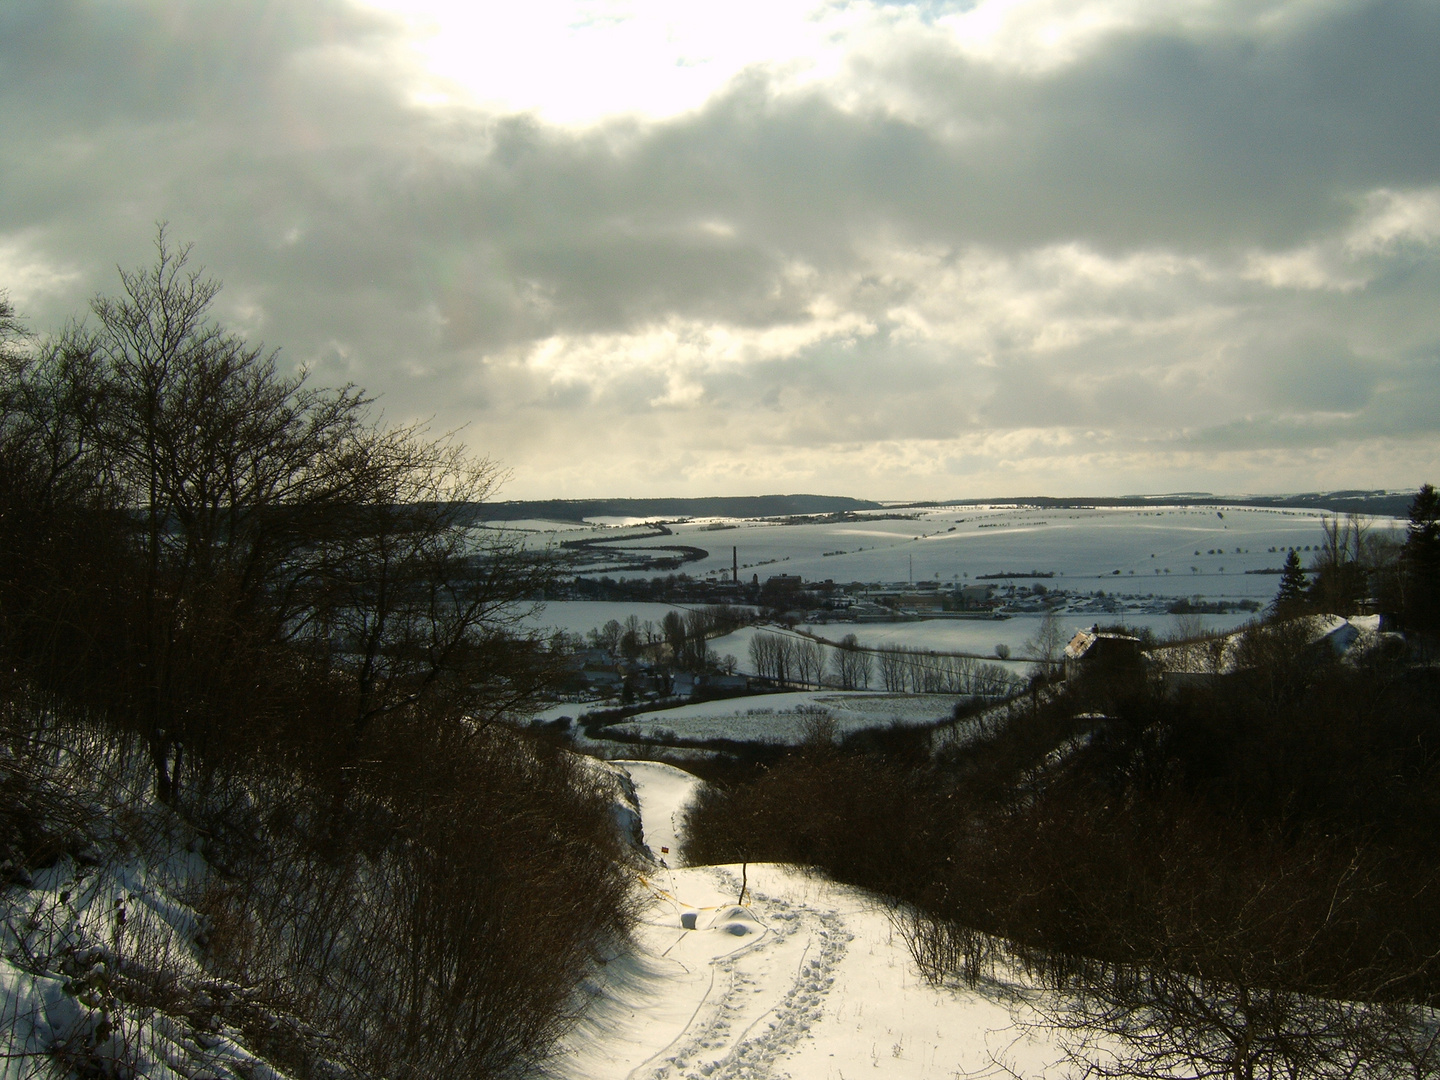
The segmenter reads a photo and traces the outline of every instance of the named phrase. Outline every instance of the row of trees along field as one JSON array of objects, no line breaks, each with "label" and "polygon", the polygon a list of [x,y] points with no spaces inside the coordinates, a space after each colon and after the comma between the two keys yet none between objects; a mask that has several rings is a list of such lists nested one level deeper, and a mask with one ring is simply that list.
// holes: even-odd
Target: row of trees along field
[{"label": "row of trees along field", "polygon": [[[751,636],[748,650],[752,670],[760,677],[776,684],[809,687],[831,686],[842,690],[869,689],[877,681],[887,692],[965,694],[997,698],[1014,692],[1017,680],[1000,665],[983,663],[974,658],[945,654],[897,645],[865,647],[852,632],[833,645],[803,636],[763,632]],[[1045,626],[1057,626],[1052,618]]]},{"label": "row of trees along field", "polygon": [[[0,688],[12,751],[35,755],[35,777],[43,777],[42,744],[102,737],[118,756],[140,747],[157,799],[210,836],[214,875],[205,903],[214,924],[248,928],[244,934],[214,935],[208,963],[317,1033],[356,1076],[490,1076],[544,1055],[600,940],[628,926],[628,889],[602,789],[568,758],[499,722],[520,713],[550,677],[546,649],[513,631],[528,599],[546,582],[547,567],[495,532],[471,533],[467,507],[494,494],[501,471],[419,426],[385,425],[359,388],[320,389],[212,318],[219,284],[194,270],[161,229],[153,265],[120,274],[120,287],[54,336],[34,338],[0,302]],[[24,785],[4,787],[12,864],[34,863],[40,834]],[[303,1074],[303,1039],[287,1051]]]},{"label": "row of trees along field", "polygon": [[[1025,974],[1046,993],[1025,996],[1038,1023],[1058,1031],[1084,1076],[1168,1078],[1422,1078],[1440,1075],[1440,831],[1440,674],[1416,607],[1408,607],[1409,638],[1345,657],[1320,647],[1306,617],[1276,617],[1243,633],[1234,673],[1175,681],[1141,660],[1099,668],[977,714],[952,733],[890,731],[884,740],[818,738],[764,769],[718,777],[689,812],[687,857],[698,862],[773,860],[809,865],[894,898],[895,920],[922,971],[932,979],[990,985]],[[1433,531],[1432,488],[1418,497],[1404,561],[1413,598]]]}]

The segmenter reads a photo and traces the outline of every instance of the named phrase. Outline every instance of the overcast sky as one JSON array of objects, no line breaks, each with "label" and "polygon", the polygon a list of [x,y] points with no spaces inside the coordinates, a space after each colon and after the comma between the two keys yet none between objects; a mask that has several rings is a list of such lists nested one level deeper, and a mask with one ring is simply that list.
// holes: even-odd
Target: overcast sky
[{"label": "overcast sky", "polygon": [[5,0],[0,9],[0,284],[35,331],[52,330],[148,257],[158,219],[224,284],[219,317],[327,385],[354,381],[379,394],[388,418],[428,418],[508,466],[510,498],[819,492],[881,498],[1401,487],[1440,480],[1440,3],[1349,0],[989,0],[905,3],[798,0],[453,0]]}]

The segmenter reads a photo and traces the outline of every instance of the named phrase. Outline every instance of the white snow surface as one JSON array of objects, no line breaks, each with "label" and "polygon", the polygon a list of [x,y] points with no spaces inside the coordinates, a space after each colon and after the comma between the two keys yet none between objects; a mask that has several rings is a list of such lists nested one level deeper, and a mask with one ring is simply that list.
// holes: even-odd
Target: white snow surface
[{"label": "white snow surface", "polygon": [[643,839],[658,863],[667,867],[678,867],[684,865],[681,854],[684,813],[700,786],[700,782],[692,773],[663,762],[619,760],[608,763],[629,773],[638,800]]},{"label": "white snow surface", "polygon": [[213,1018],[207,1023],[193,1015],[171,1015],[158,1008],[108,1002],[101,988],[115,969],[165,966],[193,990],[203,986],[223,995],[234,988],[206,977],[194,941],[199,922],[193,910],[176,897],[202,879],[206,868],[200,855],[177,850],[158,864],[142,856],[97,867],[79,864],[67,855],[35,876],[29,886],[12,886],[6,897],[7,916],[0,925],[0,1080],[24,1080],[48,1074],[47,1061],[63,1076],[67,1066],[105,1069],[107,1074],[169,1080],[201,1076],[218,1080],[283,1080],[282,1074],[244,1048],[239,1032]]},{"label": "white snow surface", "polygon": [[662,731],[680,741],[701,741],[714,738],[791,745],[803,742],[817,718],[827,717],[835,722],[835,735],[897,723],[908,726],[922,725],[950,718],[957,702],[969,700],[961,695],[888,693],[876,691],[798,691],[709,701],[638,714],[627,722],[606,730],[656,739]]},{"label": "white snow surface", "polygon": [[[950,582],[1001,572],[1054,571],[1058,576],[1047,584],[1082,589],[1152,590],[1159,595],[1270,599],[1278,579],[1244,571],[1281,566],[1286,547],[1312,548],[1323,539],[1322,520],[1335,515],[1317,510],[1238,506],[1047,508],[990,507],[942,507],[913,511],[904,519],[885,518],[883,512],[863,513],[855,521],[784,525],[778,520],[725,519],[736,529],[712,533],[704,527],[719,519],[705,518],[673,525],[665,543],[694,545],[708,551],[708,557],[684,567],[691,576],[725,578],[731,573],[732,546],[737,548],[742,577],[799,574],[809,580],[888,582],[929,579]],[[1391,518],[1372,518],[1365,521],[1380,532],[1402,526]],[[619,547],[654,544],[654,539],[636,539]],[[617,576],[653,576],[653,572],[617,572]]]},{"label": "white snow surface", "polygon": [[[606,963],[590,987],[592,1004],[551,1068],[555,1080],[723,1080],[823,1080],[863,1077],[940,1078],[1060,1075],[1062,1052],[1024,1023],[1024,999],[998,984],[972,990],[931,987],[920,978],[884,905],[871,895],[783,865],[749,864],[742,901],[741,866],[658,867],[640,880],[648,903],[633,949]],[[651,812],[672,813],[687,789],[668,766],[627,762],[641,795],[649,837]]]}]

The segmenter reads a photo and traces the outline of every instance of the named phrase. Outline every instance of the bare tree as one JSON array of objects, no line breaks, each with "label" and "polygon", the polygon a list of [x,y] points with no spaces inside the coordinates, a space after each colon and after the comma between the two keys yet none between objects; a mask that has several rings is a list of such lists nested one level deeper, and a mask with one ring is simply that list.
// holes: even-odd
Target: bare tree
[{"label": "bare tree", "polygon": [[880,647],[878,654],[878,663],[881,680],[885,690],[892,692],[903,692],[906,688],[907,666],[903,648],[897,644]]},{"label": "bare tree", "polygon": [[835,672],[836,679],[842,689],[850,690],[855,689],[868,688],[870,677],[871,663],[869,653],[861,648],[857,637],[852,633],[844,636],[832,656],[832,666]]},{"label": "bare tree", "polygon": [[681,612],[673,610],[666,612],[661,624],[661,632],[664,640],[671,650],[672,662],[677,665],[683,665],[686,651],[687,633],[685,617]]},{"label": "bare tree", "polygon": [[761,678],[770,678],[769,644],[771,636],[763,633],[756,633],[750,639],[748,649],[751,665],[755,675]]},{"label": "bare tree", "polygon": [[279,371],[276,355],[235,336],[210,317],[219,284],[188,267],[189,249],[173,247],[161,228],[153,266],[120,273],[120,292],[92,301],[93,326],[75,326],[34,352],[34,360],[6,368],[4,443],[31,458],[30,491],[70,487],[66,502],[113,507],[106,520],[119,537],[105,557],[123,562],[93,584],[87,604],[104,612],[105,672],[90,675],[97,704],[144,735],[161,798],[170,799],[183,748],[211,752],[240,724],[285,725],[283,674],[303,654],[311,687],[329,679],[349,699],[357,732],[379,715],[447,696],[489,716],[506,711],[526,678],[505,679],[529,648],[504,636],[515,626],[515,602],[529,596],[544,573],[514,540],[469,534],[468,504],[491,496],[502,475],[491,462],[472,458],[453,438],[429,439],[423,427],[382,428],[371,420],[368,398],[352,387],[324,391]]},{"label": "bare tree", "polygon": [[750,641],[749,650],[751,661],[757,675],[781,683],[789,682],[799,672],[800,650],[798,643],[781,635],[769,633],[757,633]]},{"label": "bare tree", "polygon": [[641,630],[641,624],[638,616],[632,614],[626,617],[623,631],[619,643],[622,654],[628,659],[633,660],[639,655],[642,643]]},{"label": "bare tree", "polygon": [[780,683],[785,684],[790,682],[794,673],[795,655],[795,644],[793,640],[787,637],[776,636],[773,640],[773,661],[775,665],[776,678]]},{"label": "bare tree", "polygon": [[825,666],[825,649],[819,642],[806,638],[794,643],[794,667],[798,681],[804,685],[818,686]]},{"label": "bare tree", "polygon": [[0,360],[7,364],[19,360],[19,352],[16,343],[25,339],[28,335],[22,322],[17,316],[12,302],[6,292],[0,291]]},{"label": "bare tree", "polygon": [[1356,515],[1351,514],[1342,519],[1337,516],[1324,519],[1322,523],[1323,542],[1312,560],[1310,592],[1314,608],[1321,613],[1352,614],[1358,601],[1367,595],[1369,570],[1366,557],[1372,547],[1368,542],[1369,524]]},{"label": "bare tree", "polygon": [[1024,650],[1034,664],[1035,674],[1045,678],[1054,677],[1058,672],[1059,664],[1066,642],[1065,636],[1059,620],[1053,611],[1047,611],[1042,617],[1041,621],[1035,632],[1025,643]]},{"label": "bare tree", "polygon": [[707,665],[709,655],[707,638],[713,627],[712,617],[704,610],[691,610],[686,613],[686,664],[692,671],[703,672]]},{"label": "bare tree", "polygon": [[326,392],[305,386],[304,376],[283,377],[277,370],[275,354],[249,345],[213,321],[208,314],[220,285],[187,268],[188,248],[173,248],[161,228],[153,266],[120,273],[121,293],[93,300],[94,330],[72,329],[61,348],[92,379],[100,406],[93,415],[93,438],[99,448],[95,482],[111,488],[114,499],[134,515],[135,572],[126,578],[136,601],[128,633],[134,674],[123,706],[147,738],[161,798],[170,798],[173,757],[208,719],[214,684],[231,682],[257,642],[284,635],[297,611],[300,553],[311,547],[316,509],[364,498],[371,471],[360,466],[367,400],[352,388]]},{"label": "bare tree", "polygon": [[624,629],[618,620],[610,619],[603,626],[591,631],[591,638],[596,647],[605,649],[612,654],[617,651],[621,639],[624,633]]},{"label": "bare tree", "polygon": [[416,708],[433,708],[475,724],[512,717],[530,703],[547,679],[538,643],[516,632],[550,574],[547,564],[527,554],[520,537],[469,528],[469,506],[491,497],[502,476],[496,465],[473,458],[449,441],[427,442],[413,428],[379,434],[367,448],[376,487],[367,501],[329,510],[324,538],[307,551],[316,559],[301,626],[307,643],[330,660],[331,670],[354,688],[353,726],[360,735],[377,719]]}]

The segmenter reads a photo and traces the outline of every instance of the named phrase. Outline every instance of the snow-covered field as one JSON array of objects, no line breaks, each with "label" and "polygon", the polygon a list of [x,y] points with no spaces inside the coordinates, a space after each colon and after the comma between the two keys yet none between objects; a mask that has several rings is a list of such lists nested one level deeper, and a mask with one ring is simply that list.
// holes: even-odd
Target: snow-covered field
[{"label": "snow-covered field", "polygon": [[[634,948],[610,960],[593,982],[591,1007],[552,1068],[556,1080],[841,1080],[868,1077],[922,1080],[946,1078],[1059,1075],[1060,1049],[1026,1026],[1023,998],[1008,987],[982,984],[977,990],[934,988],[921,980],[885,908],[874,896],[785,867],[759,863],[746,868],[743,900],[740,866],[658,867],[642,880],[648,903]],[[695,787],[676,780],[670,768],[626,762],[639,794],[647,841],[656,850]]]},{"label": "snow-covered field", "polygon": [[[1029,665],[1019,658],[1026,656],[1026,643],[1035,637],[1042,618],[1040,614],[1023,614],[1000,620],[923,620],[889,623],[833,623],[802,626],[797,628],[833,643],[852,633],[864,647],[897,646],[938,652],[969,654],[1001,664],[993,655],[997,645],[1005,645],[1016,658],[1001,665],[1013,674],[1024,675]],[[580,635],[602,626],[611,619],[623,622],[628,613],[658,623],[666,611],[681,610],[678,606],[659,604],[568,601],[549,603],[529,623],[547,633],[557,628]],[[1184,618],[1207,631],[1224,632],[1236,629],[1254,616],[1240,612],[1223,615],[1176,616],[1147,613],[1106,614],[1088,613],[1063,613],[1059,620],[1066,637],[1097,622],[1108,625],[1121,624],[1138,630],[1149,627],[1160,639],[1172,635]],[[708,648],[716,658],[734,657],[739,673],[755,675],[749,652],[751,638],[760,633],[788,633],[771,626],[750,626],[711,640]],[[573,706],[554,715],[574,715]]]},{"label": "snow-covered field", "polygon": [[[1123,614],[1081,610],[1078,598],[1061,617],[1070,631],[1097,622],[1122,622],[1166,635],[1177,621],[1162,610],[1175,597],[1199,597],[1208,601],[1270,601],[1278,585],[1278,576],[1252,572],[1279,567],[1292,546],[1308,564],[1322,539],[1323,512],[1221,506],[1048,511],[1008,508],[919,510],[912,521],[864,515],[856,522],[785,526],[771,521],[725,521],[734,528],[713,531],[714,518],[673,525],[669,542],[704,548],[709,557],[683,567],[689,575],[725,577],[730,573],[731,546],[738,548],[742,572],[764,579],[776,573],[797,574],[809,581],[892,583],[926,580],[976,583],[984,575],[1037,571],[1055,575],[1039,580],[1049,588],[1087,595],[1099,592],[1122,599]],[[834,638],[853,631],[865,642],[989,655],[999,643],[1018,653],[1040,617],[1017,616],[1005,621],[936,621],[813,628],[819,635]],[[560,601],[544,604],[526,622],[535,629],[583,633],[631,615],[658,625],[668,611],[682,607],[670,604]],[[620,527],[562,525],[524,521],[532,544],[553,544],[560,539],[624,533]],[[1231,630],[1249,617],[1241,614],[1200,616],[1207,630]],[[745,661],[746,640],[715,643],[714,651]],[[1374,518],[1369,524],[1376,534],[1401,529],[1401,521]],[[990,579],[997,586],[1033,583],[1035,579]]]},{"label": "snow-covered field", "polygon": [[[1026,644],[1035,637],[1044,616],[1029,613],[1001,620],[924,620],[890,623],[832,623],[803,626],[796,628],[833,643],[852,633],[863,647],[899,646],[936,652],[974,655],[999,664],[993,655],[997,645],[1005,645],[1016,658],[1001,666],[1016,674],[1023,674],[1029,665],[1018,659],[1027,655]],[[1207,632],[1225,632],[1236,629],[1255,616],[1240,612],[1222,615],[1173,616],[1165,614],[1061,614],[1058,621],[1067,639],[1077,631],[1097,623],[1151,629],[1159,639],[1172,635],[1187,617]],[[747,627],[710,641],[710,651],[717,656],[734,655],[740,672],[754,675],[749,655],[749,641],[758,633],[788,633],[774,626]]]},{"label": "snow-covered field", "polygon": [[[1030,571],[1055,572],[1052,583],[1066,588],[1152,591],[1165,597],[1199,593],[1211,598],[1270,598],[1276,579],[1244,571],[1280,566],[1285,548],[1312,548],[1322,541],[1321,522],[1327,515],[1318,511],[1229,507],[1104,508],[1104,509],[941,508],[914,512],[916,517],[904,521],[863,514],[860,521],[786,526],[770,521],[731,520],[732,529],[710,530],[716,518],[673,525],[667,543],[694,545],[710,552],[707,558],[684,566],[695,577],[730,573],[732,546],[737,548],[742,575],[799,574],[809,580],[904,582],[925,579],[972,580],[981,574]],[[563,531],[565,539],[606,534],[602,527],[584,533],[572,526],[549,526]],[[562,538],[560,532],[533,532],[531,542],[543,545]],[[1381,531],[1400,525],[1391,519],[1375,519],[1372,526]],[[652,544],[655,540],[637,540],[636,545]]]},{"label": "snow-covered field", "polygon": [[675,526],[676,541],[708,548],[711,557],[688,568],[693,573],[726,572],[733,544],[754,573],[783,572],[836,581],[907,581],[912,579],[974,580],[978,575],[1036,570],[1056,573],[1055,584],[1071,588],[1141,589],[1171,596],[1200,592],[1212,597],[1268,597],[1273,591],[1273,580],[1243,571],[1279,566],[1283,558],[1268,549],[1313,546],[1321,541],[1321,514],[1307,511],[1209,507],[1205,508],[1109,509],[1049,511],[1031,509],[922,511],[916,520],[792,526],[749,524],[735,530],[708,534],[689,526]]},{"label": "snow-covered field", "polygon": [[[1025,655],[1027,642],[1035,637],[1043,616],[1036,614],[1025,614],[994,621],[932,620],[898,623],[822,624],[798,628],[835,642],[845,635],[854,634],[861,645],[872,647],[896,645],[939,652],[971,653],[989,657],[998,643],[1006,645],[1016,657]],[[1060,613],[1058,620],[1066,638],[1096,623],[1125,625],[1137,630],[1149,627],[1159,639],[1172,635],[1187,617],[1164,614],[1137,613],[1112,615],[1100,613]],[[1235,629],[1255,616],[1249,613],[1238,612],[1222,615],[1201,615],[1188,617],[1207,631],[1221,632]]]},{"label": "snow-covered field", "polygon": [[908,726],[923,725],[950,718],[956,703],[967,699],[956,695],[934,694],[895,694],[879,692],[814,691],[763,695],[690,704],[638,715],[629,722],[609,727],[606,731],[666,742],[698,742],[716,739],[795,745],[804,740],[821,718],[833,721],[835,735],[896,723]]}]

